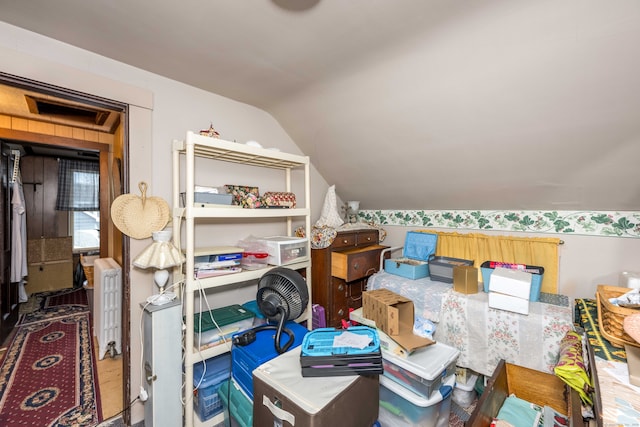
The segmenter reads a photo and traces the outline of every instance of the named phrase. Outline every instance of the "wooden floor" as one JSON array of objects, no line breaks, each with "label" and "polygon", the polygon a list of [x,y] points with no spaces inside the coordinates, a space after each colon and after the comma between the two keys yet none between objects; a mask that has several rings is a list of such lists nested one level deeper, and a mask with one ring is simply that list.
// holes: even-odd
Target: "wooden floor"
[{"label": "wooden floor", "polygon": [[112,359],[107,352],[103,360],[99,360],[97,339],[94,336],[94,348],[96,353],[96,357],[101,401],[103,418],[105,420],[110,418],[119,413],[123,410],[123,384],[122,386],[123,362],[122,355],[117,355]]}]

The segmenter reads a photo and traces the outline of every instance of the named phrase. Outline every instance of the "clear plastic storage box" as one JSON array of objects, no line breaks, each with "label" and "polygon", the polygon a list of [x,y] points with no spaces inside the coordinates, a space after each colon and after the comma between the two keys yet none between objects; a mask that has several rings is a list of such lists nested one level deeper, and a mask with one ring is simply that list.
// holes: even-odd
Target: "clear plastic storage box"
[{"label": "clear plastic storage box", "polygon": [[457,360],[460,353],[457,349],[442,343],[436,343],[417,350],[405,357],[400,356],[386,351],[382,353],[383,358],[384,376],[424,398],[430,398],[441,386],[444,379],[455,373]]},{"label": "clear plastic storage box", "polygon": [[307,260],[309,255],[307,252],[307,239],[305,238],[290,237],[284,236],[273,236],[259,239],[260,242],[267,246],[267,250],[269,255],[267,259],[268,264],[279,266]]}]

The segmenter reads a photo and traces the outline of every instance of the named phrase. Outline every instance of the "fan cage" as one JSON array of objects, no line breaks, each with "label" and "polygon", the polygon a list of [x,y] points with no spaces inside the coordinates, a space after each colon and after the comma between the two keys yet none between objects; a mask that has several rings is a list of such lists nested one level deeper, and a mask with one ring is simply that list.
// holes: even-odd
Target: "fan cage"
[{"label": "fan cage", "polygon": [[[263,308],[263,302],[268,301],[272,303],[277,299],[277,305],[283,306],[287,311],[288,315],[286,320],[293,320],[303,314],[308,303],[308,292],[305,279],[297,272],[293,270],[280,268],[281,269],[275,269],[265,274],[260,280],[257,298],[258,306],[262,312]],[[263,312],[269,318],[271,314]]]}]

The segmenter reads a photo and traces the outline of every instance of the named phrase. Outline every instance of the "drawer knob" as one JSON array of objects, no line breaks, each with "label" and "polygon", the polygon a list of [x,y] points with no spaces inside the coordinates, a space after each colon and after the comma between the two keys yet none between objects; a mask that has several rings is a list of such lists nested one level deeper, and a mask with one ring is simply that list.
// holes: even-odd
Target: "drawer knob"
[{"label": "drawer knob", "polygon": [[353,268],[354,266],[354,270],[358,270],[359,266],[359,265],[358,263],[354,263]]},{"label": "drawer knob", "polygon": [[368,236],[367,239],[367,241],[371,241],[371,236]]},{"label": "drawer knob", "polygon": [[344,283],[343,285],[342,283],[338,285],[338,289],[339,291],[343,291],[345,289],[344,287]]},{"label": "drawer knob", "polygon": [[347,244],[348,242],[347,238],[346,240],[345,238],[343,241],[343,244]]},{"label": "drawer knob", "polygon": [[344,309],[340,309],[338,312],[339,317],[340,316],[344,316]]}]

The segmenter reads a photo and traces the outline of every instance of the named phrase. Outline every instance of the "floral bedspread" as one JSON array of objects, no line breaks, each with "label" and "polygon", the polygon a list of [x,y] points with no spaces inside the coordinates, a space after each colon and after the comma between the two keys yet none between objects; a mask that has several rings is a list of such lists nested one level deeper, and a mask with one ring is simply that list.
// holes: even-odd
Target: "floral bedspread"
[{"label": "floral bedspread", "polygon": [[520,314],[488,307],[488,294],[483,292],[467,295],[451,291],[443,297],[440,321],[436,328],[435,339],[458,349],[461,353],[458,360],[458,366],[466,367],[485,375],[491,375],[500,360],[545,372],[553,373],[553,369],[558,359],[560,341],[569,330],[573,330],[572,311],[568,304],[558,305],[539,302],[530,302],[528,315]]}]

